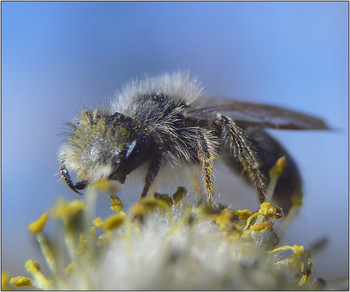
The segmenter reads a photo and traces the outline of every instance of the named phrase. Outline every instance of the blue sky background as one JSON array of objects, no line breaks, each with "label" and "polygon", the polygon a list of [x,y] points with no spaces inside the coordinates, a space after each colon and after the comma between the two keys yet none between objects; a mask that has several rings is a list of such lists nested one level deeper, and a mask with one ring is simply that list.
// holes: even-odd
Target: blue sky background
[{"label": "blue sky background", "polygon": [[[335,131],[269,131],[287,147],[299,165],[304,180],[305,204],[283,240],[290,244],[311,244],[326,234],[330,241],[327,248],[315,255],[313,277],[322,277],[328,280],[348,276],[348,2],[285,2],[153,3],[84,2],[16,3],[2,2],[2,9],[2,268],[14,275],[25,274],[23,264],[29,258],[41,259],[27,228],[28,224],[46,210],[60,197],[71,199],[78,198],[58,178],[57,150],[62,140],[59,134],[65,131],[64,122],[70,121],[82,105],[89,107],[113,96],[115,91],[133,78],[170,71],[187,69],[201,80],[207,94],[275,104],[322,117]],[[223,200],[233,207],[246,207],[244,200],[256,204],[255,192],[248,191],[243,200],[227,196],[234,188],[230,175],[223,171],[223,175],[217,175],[218,192]],[[108,197],[100,196],[99,201],[99,216],[110,214]],[[121,195],[126,195],[131,190],[126,187]]]}]

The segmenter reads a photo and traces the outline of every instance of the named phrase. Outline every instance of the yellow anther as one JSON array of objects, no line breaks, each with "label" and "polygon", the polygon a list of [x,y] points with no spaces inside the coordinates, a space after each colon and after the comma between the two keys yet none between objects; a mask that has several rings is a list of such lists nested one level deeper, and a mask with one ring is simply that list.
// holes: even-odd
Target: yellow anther
[{"label": "yellow anther", "polygon": [[278,219],[282,217],[283,213],[281,209],[267,202],[263,202],[260,207],[258,213],[266,217],[272,218],[274,219]]},{"label": "yellow anther", "polygon": [[80,234],[80,238],[78,247],[77,248],[77,254],[81,254],[85,252],[87,249],[88,245],[88,241],[85,239],[84,238],[84,234]]},{"label": "yellow anther", "polygon": [[58,202],[52,211],[52,215],[56,218],[60,218],[66,220],[71,216],[75,215],[82,211],[85,207],[85,205],[84,201],[80,200],[75,200],[71,202],[62,201]]},{"label": "yellow anther", "polygon": [[175,204],[179,203],[187,194],[187,190],[183,187],[178,187],[176,192],[172,195],[172,200],[173,198],[174,204]]},{"label": "yellow anther", "polygon": [[10,284],[18,288],[25,287],[31,287],[33,283],[33,280],[29,278],[21,276],[17,276],[10,279]]},{"label": "yellow anther", "polygon": [[286,160],[285,156],[283,156],[279,158],[275,164],[270,170],[269,172],[270,178],[273,178],[278,177],[282,174],[284,167],[285,169],[286,164]]},{"label": "yellow anther", "polygon": [[168,205],[163,201],[155,198],[153,197],[146,197],[141,199],[135,204],[140,204],[146,208],[146,211],[150,211],[156,208],[159,208],[168,210],[168,209],[170,210]]},{"label": "yellow anther", "polygon": [[220,224],[228,224],[233,222],[234,220],[235,215],[231,210],[225,209],[218,214],[214,217],[215,221],[219,223]]},{"label": "yellow anther", "polygon": [[70,274],[72,270],[73,266],[73,263],[71,263],[64,269],[64,273],[66,274]]},{"label": "yellow anther", "polygon": [[104,224],[103,220],[99,217],[95,218],[92,222],[93,223],[95,227],[100,228],[102,228]]},{"label": "yellow anther", "polygon": [[250,227],[251,230],[256,231],[263,232],[272,228],[273,224],[273,222],[269,220],[270,221],[265,221],[261,223],[257,224],[255,224],[251,226]]},{"label": "yellow anther", "polygon": [[48,217],[48,212],[45,212],[36,220],[31,223],[28,227],[29,230],[34,233],[40,232],[45,224],[46,224]]},{"label": "yellow anther", "polygon": [[10,290],[10,287],[8,286],[10,278],[10,273],[6,271],[3,271],[1,274],[1,290]]},{"label": "yellow anther", "polygon": [[154,208],[159,207],[159,205],[161,201],[153,197],[146,197],[141,199],[140,199],[138,203],[136,204],[141,204],[146,207],[149,208],[153,209]]},{"label": "yellow anther", "polygon": [[32,274],[35,280],[35,284],[37,288],[48,290],[53,290],[53,282],[46,279],[46,277],[40,272],[40,268],[37,262],[34,262],[33,260],[29,260],[25,263],[25,267],[27,271],[27,272]]},{"label": "yellow anther", "polygon": [[117,212],[121,211],[124,207],[124,206],[122,202],[119,197],[115,196],[116,195],[111,195],[110,198],[112,200],[111,209],[116,212]]},{"label": "yellow anther", "polygon": [[172,198],[169,195],[165,194],[163,194],[155,193],[154,196],[155,198],[160,200],[167,204],[170,208],[173,204]]},{"label": "yellow anther", "polygon": [[146,215],[147,211],[147,210],[146,206],[140,203],[137,203],[133,205],[130,209],[131,213],[132,213],[137,216],[140,215]]},{"label": "yellow anther", "polygon": [[28,272],[28,273],[32,273],[33,274],[39,271],[40,271],[40,267],[38,263],[32,260],[28,260],[25,264],[25,267]]},{"label": "yellow anther", "polygon": [[253,212],[249,210],[245,209],[241,210],[234,210],[234,214],[235,212],[239,217],[241,219],[247,219],[254,214],[253,213]]},{"label": "yellow anther", "polygon": [[115,181],[107,180],[99,180],[89,184],[93,187],[103,192],[118,192],[120,189],[120,184]]},{"label": "yellow anther", "polygon": [[305,252],[305,250],[304,246],[293,245],[293,249],[295,254],[299,257]]},{"label": "yellow anther", "polygon": [[123,224],[125,219],[125,215],[123,214],[116,214],[109,216],[104,222],[103,229],[107,231],[109,231],[115,229],[119,227]]},{"label": "yellow anther", "polygon": [[308,272],[307,274],[303,274],[301,278],[298,283],[299,286],[302,286],[309,282],[310,275]]}]

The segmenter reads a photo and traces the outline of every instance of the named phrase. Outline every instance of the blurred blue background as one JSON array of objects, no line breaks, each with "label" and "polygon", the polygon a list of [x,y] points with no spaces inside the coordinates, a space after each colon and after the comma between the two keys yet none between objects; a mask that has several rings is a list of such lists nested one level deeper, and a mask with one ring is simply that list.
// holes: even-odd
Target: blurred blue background
[{"label": "blurred blue background", "polygon": [[[51,207],[58,197],[78,198],[58,177],[57,150],[63,138],[58,134],[65,132],[64,121],[70,121],[82,105],[89,107],[103,102],[105,97],[112,97],[118,89],[133,78],[170,71],[187,69],[203,83],[206,94],[280,105],[324,118],[334,131],[269,131],[287,147],[299,165],[304,180],[305,204],[285,235],[284,242],[309,246],[326,234],[330,241],[328,247],[313,256],[313,277],[322,277],[328,280],[348,276],[348,13],[348,2],[299,2],[175,3],[61,2],[46,3],[2,2],[2,9],[2,268],[14,275],[25,274],[23,264],[29,257],[43,262],[27,229],[27,225],[44,211]],[[226,195],[233,190],[231,175],[225,172],[217,177],[218,191],[221,199],[235,207],[246,207],[249,201],[256,205],[256,195],[250,189],[242,202]],[[100,196],[99,201],[99,216],[110,214],[108,197]]]}]

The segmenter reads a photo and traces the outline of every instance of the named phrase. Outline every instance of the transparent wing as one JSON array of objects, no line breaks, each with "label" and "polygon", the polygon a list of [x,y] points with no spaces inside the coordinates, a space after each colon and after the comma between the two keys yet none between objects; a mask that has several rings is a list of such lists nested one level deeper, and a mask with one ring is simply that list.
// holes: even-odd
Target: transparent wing
[{"label": "transparent wing", "polygon": [[219,113],[230,118],[241,126],[248,126],[264,128],[285,129],[328,129],[328,127],[322,119],[291,110],[276,106],[269,105],[221,98],[205,97],[197,100],[191,104],[187,111],[189,119],[206,120],[208,121],[216,119],[216,114]]}]

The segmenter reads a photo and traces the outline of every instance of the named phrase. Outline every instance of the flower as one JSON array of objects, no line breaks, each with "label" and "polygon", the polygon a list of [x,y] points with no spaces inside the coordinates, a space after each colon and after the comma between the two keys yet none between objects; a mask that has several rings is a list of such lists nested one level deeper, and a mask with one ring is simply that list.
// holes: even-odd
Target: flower
[{"label": "flower", "polygon": [[[30,285],[43,290],[59,289],[74,290],[80,289],[95,290],[109,289],[176,290],[215,290],[233,289],[244,290],[278,290],[315,289],[325,286],[323,280],[310,281],[312,273],[311,253],[304,246],[294,245],[278,246],[279,238],[296,212],[290,212],[278,232],[273,229],[274,221],[284,216],[281,209],[268,202],[263,202],[257,212],[231,209],[219,204],[191,201],[187,196],[187,190],[180,186],[173,195],[155,193],[153,197],[141,198],[125,212],[122,201],[115,195],[110,196],[113,213],[105,219],[94,216],[97,194],[97,190],[116,191],[105,182],[101,184],[97,183],[89,187],[85,201],[75,200],[71,202],[59,201],[50,211],[45,213],[28,227],[36,236],[44,258],[53,275],[52,280],[43,275],[37,262],[30,260],[25,263],[27,271],[32,275],[33,279],[20,276],[9,280],[9,274],[3,273],[2,287],[14,286],[21,287]],[[55,248],[41,231],[48,219],[60,221],[63,228],[56,231],[63,240]],[[275,184],[284,166],[282,159],[277,162],[273,174]],[[300,206],[300,200],[295,199],[294,209]]]},{"label": "flower", "polygon": [[[90,206],[83,201],[59,202],[49,213],[45,213],[36,221],[30,225],[36,234],[44,256],[54,276],[51,280],[41,273],[38,263],[30,260],[26,263],[27,271],[32,275],[33,279],[21,277],[12,278],[10,285],[17,286],[30,284],[40,289],[87,289],[91,290],[110,289],[239,289],[264,289],[273,290],[311,288],[310,279],[312,270],[311,255],[303,246],[287,246],[277,247],[278,237],[273,228],[273,220],[280,218],[282,214],[279,209],[269,203],[263,203],[257,212],[229,209],[221,205],[208,205],[202,202],[193,202],[186,197],[184,188],[179,188],[173,196],[161,195],[141,199],[125,212],[119,209],[105,219],[86,216],[96,206]],[[54,249],[40,230],[48,218],[64,222],[64,228],[60,230],[66,248]],[[112,206],[123,205],[116,196],[111,196]],[[87,196],[95,196],[95,189],[89,189]],[[58,264],[66,258],[71,259],[63,265]],[[87,197],[86,202],[96,202]],[[83,222],[81,230],[79,222]],[[68,254],[62,254],[67,249]]]}]

